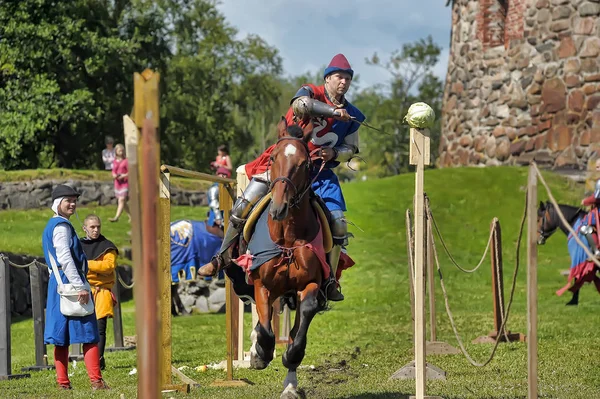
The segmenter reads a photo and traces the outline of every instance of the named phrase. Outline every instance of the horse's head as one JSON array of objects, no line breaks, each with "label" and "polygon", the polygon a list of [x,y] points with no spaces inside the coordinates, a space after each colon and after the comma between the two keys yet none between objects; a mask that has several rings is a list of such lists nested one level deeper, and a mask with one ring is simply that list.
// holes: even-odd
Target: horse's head
[{"label": "horse's head", "polygon": [[546,241],[559,227],[558,220],[556,216],[554,206],[551,202],[547,201],[546,203],[540,202],[537,213],[538,245],[543,245]]},{"label": "horse's head", "polygon": [[277,143],[271,155],[271,169],[270,176],[272,181],[271,185],[272,199],[270,214],[274,220],[280,221],[286,218],[290,207],[298,206],[300,202],[310,187],[310,173],[312,165],[308,143],[313,127],[312,123],[302,129],[296,124],[288,126],[286,121],[283,117],[278,126],[279,135]]}]

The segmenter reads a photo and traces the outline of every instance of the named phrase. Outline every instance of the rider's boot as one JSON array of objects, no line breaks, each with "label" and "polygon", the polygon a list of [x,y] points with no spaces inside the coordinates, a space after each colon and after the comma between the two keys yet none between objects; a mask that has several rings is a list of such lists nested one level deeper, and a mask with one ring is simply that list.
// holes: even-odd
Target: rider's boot
[{"label": "rider's boot", "polygon": [[230,216],[230,221],[224,235],[221,247],[216,255],[212,258],[210,262],[204,265],[197,270],[197,275],[201,277],[208,277],[215,276],[222,269],[228,266],[230,263],[226,253],[230,246],[234,244],[242,230],[249,213],[256,203],[268,193],[269,189],[269,183],[261,179],[253,178],[248,185],[242,196],[238,198],[232,208]]},{"label": "rider's boot", "polygon": [[338,289],[338,284],[336,278],[336,274],[342,248],[341,245],[334,245],[331,250],[329,254],[329,261],[331,273],[329,278],[326,284],[326,294],[327,300],[334,301],[340,301],[344,300],[344,296]]}]

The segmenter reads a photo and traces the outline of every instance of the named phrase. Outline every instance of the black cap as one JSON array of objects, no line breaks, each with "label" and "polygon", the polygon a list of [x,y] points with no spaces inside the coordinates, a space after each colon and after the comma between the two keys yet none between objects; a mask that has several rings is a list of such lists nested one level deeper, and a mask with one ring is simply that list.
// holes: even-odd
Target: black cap
[{"label": "black cap", "polygon": [[79,197],[81,194],[71,187],[63,184],[60,184],[56,186],[52,192],[52,201],[53,201],[58,198],[63,197]]}]

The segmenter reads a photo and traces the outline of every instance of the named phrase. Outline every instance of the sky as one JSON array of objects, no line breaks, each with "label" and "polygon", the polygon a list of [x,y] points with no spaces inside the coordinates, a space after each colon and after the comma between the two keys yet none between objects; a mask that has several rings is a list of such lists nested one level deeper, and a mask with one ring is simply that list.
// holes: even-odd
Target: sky
[{"label": "sky", "polygon": [[367,65],[365,59],[376,52],[383,61],[395,50],[401,49],[402,45],[431,35],[435,43],[443,49],[440,60],[434,71],[437,76],[444,79],[447,68],[451,18],[450,7],[445,6],[447,0],[351,0],[331,2],[324,0],[221,0],[219,7],[229,23],[238,29],[240,38],[250,34],[256,34],[281,51],[285,76],[293,76],[308,72],[313,73],[327,65],[335,54],[342,53],[347,57],[356,74],[360,74],[360,86],[365,87],[375,84],[388,82],[391,76],[383,68]]}]

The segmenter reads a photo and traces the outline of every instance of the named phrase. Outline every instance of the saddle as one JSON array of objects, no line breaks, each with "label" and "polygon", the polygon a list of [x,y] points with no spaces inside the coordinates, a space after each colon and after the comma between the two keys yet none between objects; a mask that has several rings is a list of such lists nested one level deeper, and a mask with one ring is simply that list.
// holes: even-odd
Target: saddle
[{"label": "saddle", "polygon": [[[333,239],[330,227],[330,217],[328,218],[329,211],[321,201],[315,196],[311,196],[310,202],[319,219],[323,235],[323,244],[326,254],[331,251],[333,244]],[[245,242],[250,242],[257,221],[271,200],[272,193],[270,192],[262,198],[254,207],[248,217],[243,229],[243,238]]]}]

